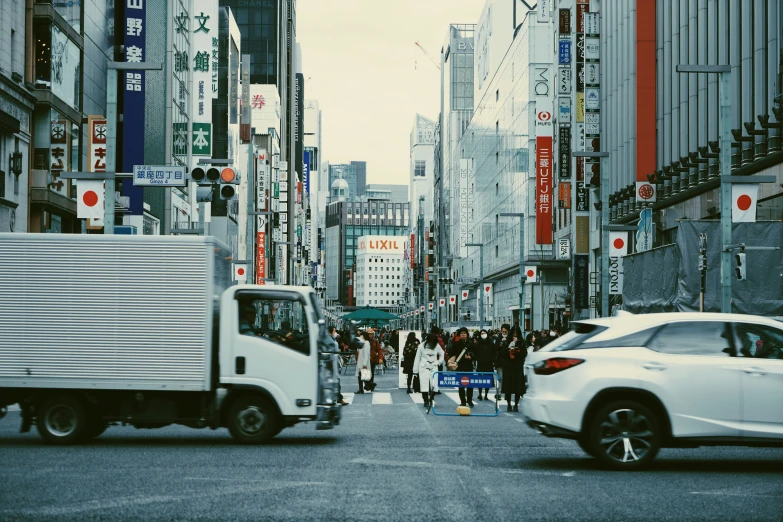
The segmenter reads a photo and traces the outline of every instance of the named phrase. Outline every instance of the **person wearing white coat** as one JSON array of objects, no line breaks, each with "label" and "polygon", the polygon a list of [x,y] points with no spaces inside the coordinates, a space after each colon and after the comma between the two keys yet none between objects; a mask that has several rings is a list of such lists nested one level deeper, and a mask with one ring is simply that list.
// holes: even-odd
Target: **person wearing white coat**
[{"label": "person wearing white coat", "polygon": [[425,343],[418,347],[414,363],[413,372],[419,376],[420,389],[424,400],[424,404],[428,411],[431,406],[433,397],[430,391],[430,381],[433,372],[437,371],[438,367],[443,364],[444,358],[444,353],[437,341],[437,336],[431,332],[427,337]]},{"label": "person wearing white coat", "polygon": [[356,364],[359,388],[356,393],[361,394],[363,393],[366,386],[361,377],[361,370],[365,368],[369,370],[371,366],[370,359],[370,351],[371,351],[368,333],[364,332],[360,332],[359,337],[360,342],[362,343],[356,354]]}]

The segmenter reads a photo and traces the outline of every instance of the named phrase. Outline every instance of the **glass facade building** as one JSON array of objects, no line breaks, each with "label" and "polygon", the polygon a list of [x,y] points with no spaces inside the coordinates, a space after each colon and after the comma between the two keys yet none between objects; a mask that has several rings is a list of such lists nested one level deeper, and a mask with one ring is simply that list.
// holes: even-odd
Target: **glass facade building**
[{"label": "glass facade building", "polygon": [[231,7],[241,34],[241,47],[246,54],[250,54],[250,84],[278,84],[279,67],[278,30],[278,20],[279,0],[220,0],[220,6]]},{"label": "glass facade building", "polygon": [[[539,265],[539,274],[546,272],[546,287],[525,285],[525,303],[527,327],[541,328],[541,311],[543,302],[544,324],[548,326],[557,294],[564,292],[567,281],[567,269],[552,262],[552,245],[536,245],[536,180],[535,157],[536,132],[534,128],[537,101],[550,100],[554,85],[548,84],[545,92],[540,78],[550,78],[552,71],[553,44],[550,24],[536,24],[535,12],[528,12],[505,56],[494,73],[489,75],[482,98],[478,100],[470,122],[457,145],[456,156],[461,164],[451,170],[459,177],[460,197],[452,197],[452,218],[461,221],[458,235],[452,226],[451,243],[455,246],[462,241],[462,258],[456,262],[458,276],[479,278],[481,257],[479,247],[464,247],[465,242],[483,244],[483,281],[493,283],[494,302],[484,305],[484,319],[492,317],[495,325],[513,321],[517,316],[511,312],[519,308],[519,292],[520,218],[500,217],[500,213],[524,213],[524,262]],[[470,290],[470,298],[461,305],[477,317],[476,285],[461,287]]]},{"label": "glass facade building", "polygon": [[367,201],[343,201],[328,205],[326,215],[326,273],[327,299],[338,301],[344,306],[354,306],[352,280],[358,245],[358,238],[362,236],[407,236],[409,224],[409,204],[392,202],[387,200],[371,200]]}]

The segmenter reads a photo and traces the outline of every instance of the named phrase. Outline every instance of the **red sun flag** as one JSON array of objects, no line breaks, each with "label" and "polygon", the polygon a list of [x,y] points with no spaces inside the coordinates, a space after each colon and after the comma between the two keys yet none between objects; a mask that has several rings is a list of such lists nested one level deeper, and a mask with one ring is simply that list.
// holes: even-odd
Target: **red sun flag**
[{"label": "red sun flag", "polygon": [[537,266],[525,266],[525,272],[526,278],[525,283],[537,283]]},{"label": "red sun flag", "polygon": [[235,265],[234,270],[234,280],[241,281],[246,281],[247,277],[247,271],[245,266],[243,265]]},{"label": "red sun flag", "polygon": [[758,192],[758,184],[732,184],[732,222],[756,222],[756,208]]},{"label": "red sun flag", "polygon": [[609,257],[621,257],[627,255],[628,251],[628,232],[618,231],[620,232],[610,232],[609,243]]},{"label": "red sun flag", "polygon": [[77,217],[80,219],[102,219],[104,216],[104,182],[100,180],[77,180]]}]

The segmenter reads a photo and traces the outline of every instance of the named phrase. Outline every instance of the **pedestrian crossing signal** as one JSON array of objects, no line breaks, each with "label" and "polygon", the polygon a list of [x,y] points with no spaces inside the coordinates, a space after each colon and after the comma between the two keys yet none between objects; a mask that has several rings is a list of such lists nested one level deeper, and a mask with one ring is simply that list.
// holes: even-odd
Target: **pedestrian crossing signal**
[{"label": "pedestrian crossing signal", "polygon": [[737,280],[741,281],[745,281],[747,279],[746,268],[746,253],[735,253],[736,264],[735,273],[736,271]]}]

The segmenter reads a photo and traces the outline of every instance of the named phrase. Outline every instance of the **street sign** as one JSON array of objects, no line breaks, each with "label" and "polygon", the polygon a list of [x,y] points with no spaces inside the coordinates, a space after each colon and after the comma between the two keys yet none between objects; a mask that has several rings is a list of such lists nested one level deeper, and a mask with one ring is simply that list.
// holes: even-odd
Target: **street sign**
[{"label": "street sign", "polygon": [[457,284],[472,284],[478,282],[478,278],[470,277],[460,277],[456,279]]},{"label": "street sign", "polygon": [[451,372],[437,372],[437,381],[438,387],[449,388],[490,388],[494,386],[493,377],[492,373],[473,373]]},{"label": "street sign", "polygon": [[187,169],[183,166],[165,166],[143,165],[134,165],[133,170],[133,184],[136,186],[175,186],[182,187],[186,186],[187,179],[185,174]]}]

